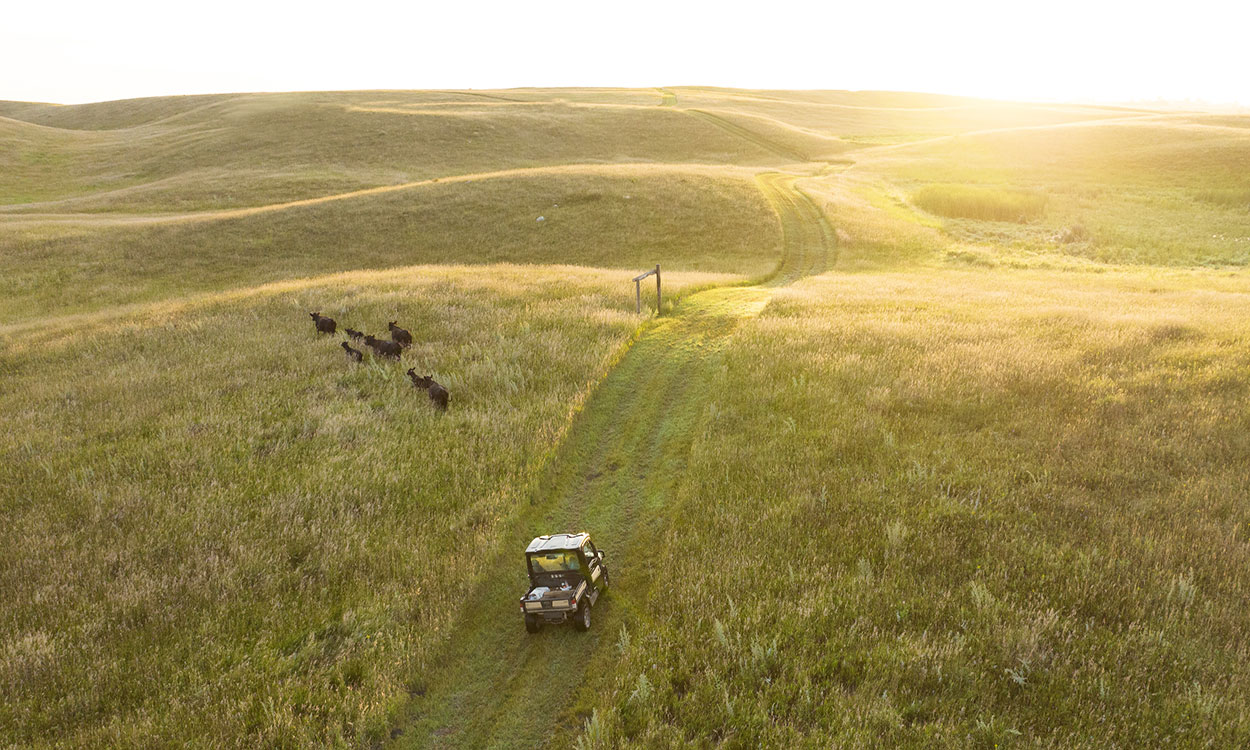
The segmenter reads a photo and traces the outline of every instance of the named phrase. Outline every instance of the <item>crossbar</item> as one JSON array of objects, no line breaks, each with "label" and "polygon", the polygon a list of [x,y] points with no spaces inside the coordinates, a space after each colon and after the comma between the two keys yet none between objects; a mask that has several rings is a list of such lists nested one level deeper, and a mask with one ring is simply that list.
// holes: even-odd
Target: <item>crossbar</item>
[{"label": "crossbar", "polygon": [[640,282],[649,276],[653,275],[656,277],[657,311],[657,316],[661,314],[662,308],[661,285],[660,265],[657,264],[654,269],[648,271],[632,279],[636,287],[636,305],[637,313],[641,315],[641,303]]}]

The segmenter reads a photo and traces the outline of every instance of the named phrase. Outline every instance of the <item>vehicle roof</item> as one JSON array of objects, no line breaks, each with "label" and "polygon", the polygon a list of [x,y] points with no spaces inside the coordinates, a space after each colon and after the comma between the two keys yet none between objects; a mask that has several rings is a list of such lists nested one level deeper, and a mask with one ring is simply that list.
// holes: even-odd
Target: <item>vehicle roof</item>
[{"label": "vehicle roof", "polygon": [[526,550],[526,554],[550,550],[575,550],[580,548],[588,538],[589,534],[585,532],[574,534],[563,533],[536,537],[531,541]]}]

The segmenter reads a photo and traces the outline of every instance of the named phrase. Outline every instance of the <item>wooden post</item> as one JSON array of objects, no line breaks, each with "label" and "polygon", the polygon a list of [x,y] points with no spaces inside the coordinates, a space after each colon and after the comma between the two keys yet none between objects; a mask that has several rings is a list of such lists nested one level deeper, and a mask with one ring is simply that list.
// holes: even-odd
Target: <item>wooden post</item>
[{"label": "wooden post", "polygon": [[657,316],[660,314],[662,306],[661,286],[660,275],[660,267],[658,263],[655,268],[637,276],[632,279],[636,286],[636,309],[638,314],[641,314],[641,296],[640,287],[642,279],[655,274],[657,287]]},{"label": "wooden post", "polygon": [[655,268],[655,272],[657,288],[657,317],[662,314],[661,282],[660,270],[660,266],[658,263]]}]

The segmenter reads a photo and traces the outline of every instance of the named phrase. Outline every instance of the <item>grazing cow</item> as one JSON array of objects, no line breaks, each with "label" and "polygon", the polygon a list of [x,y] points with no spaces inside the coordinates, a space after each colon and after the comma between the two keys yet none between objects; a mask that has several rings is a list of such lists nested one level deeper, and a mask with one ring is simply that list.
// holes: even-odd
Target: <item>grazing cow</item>
[{"label": "grazing cow", "polygon": [[359,331],[349,328],[345,328],[344,330],[346,334],[350,338],[354,340],[358,340],[362,339],[366,335]]},{"label": "grazing cow", "polygon": [[413,339],[410,332],[396,325],[396,321],[392,321],[388,323],[388,328],[391,334],[392,340],[404,347],[412,345]]},{"label": "grazing cow", "polygon": [[388,357],[399,360],[402,352],[402,346],[395,342],[379,340],[371,335],[365,336],[365,344],[375,351],[375,355]]},{"label": "grazing cow", "polygon": [[359,363],[363,361],[363,354],[361,351],[351,347],[345,340],[341,345],[349,359],[355,362]]},{"label": "grazing cow", "polygon": [[449,400],[449,393],[447,389],[433,380],[429,375],[422,377],[416,376],[414,369],[409,369],[407,373],[415,388],[426,390],[429,398],[439,410],[446,410]]},{"label": "grazing cow", "polygon": [[336,332],[336,322],[331,318],[323,316],[318,312],[312,312],[310,315],[314,321],[316,329],[319,333],[325,333],[332,334]]}]

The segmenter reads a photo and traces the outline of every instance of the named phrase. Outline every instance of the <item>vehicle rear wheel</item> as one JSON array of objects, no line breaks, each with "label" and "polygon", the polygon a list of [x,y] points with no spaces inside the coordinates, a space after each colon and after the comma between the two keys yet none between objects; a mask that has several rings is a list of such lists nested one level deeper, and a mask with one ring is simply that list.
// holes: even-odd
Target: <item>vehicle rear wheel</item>
[{"label": "vehicle rear wheel", "polygon": [[541,623],[538,617],[528,614],[524,616],[525,628],[528,633],[536,633],[540,631],[541,627]]},{"label": "vehicle rear wheel", "polygon": [[575,628],[580,631],[586,631],[590,629],[591,623],[591,616],[590,612],[591,608],[589,601],[584,601],[575,615],[574,624]]}]

